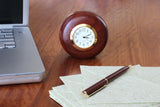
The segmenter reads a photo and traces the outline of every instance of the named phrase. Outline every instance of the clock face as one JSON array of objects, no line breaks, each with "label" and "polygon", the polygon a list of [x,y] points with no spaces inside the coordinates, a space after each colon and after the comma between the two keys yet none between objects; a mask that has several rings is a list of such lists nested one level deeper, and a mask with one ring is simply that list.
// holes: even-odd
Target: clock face
[{"label": "clock face", "polygon": [[81,25],[76,25],[78,26],[74,27],[71,33],[70,39],[71,39],[75,47],[81,49],[87,49],[93,46],[97,41],[97,34],[93,27],[89,26],[91,25],[85,24],[79,24]]}]

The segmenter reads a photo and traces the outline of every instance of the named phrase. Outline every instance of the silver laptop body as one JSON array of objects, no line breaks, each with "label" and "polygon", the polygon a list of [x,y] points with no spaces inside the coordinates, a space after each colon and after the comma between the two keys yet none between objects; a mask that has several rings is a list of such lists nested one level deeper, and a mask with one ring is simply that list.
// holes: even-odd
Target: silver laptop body
[{"label": "silver laptop body", "polygon": [[28,26],[29,18],[29,0],[1,0],[0,3],[0,85],[13,84],[25,83],[36,82],[41,82],[45,75],[45,69],[33,39],[30,30]]}]

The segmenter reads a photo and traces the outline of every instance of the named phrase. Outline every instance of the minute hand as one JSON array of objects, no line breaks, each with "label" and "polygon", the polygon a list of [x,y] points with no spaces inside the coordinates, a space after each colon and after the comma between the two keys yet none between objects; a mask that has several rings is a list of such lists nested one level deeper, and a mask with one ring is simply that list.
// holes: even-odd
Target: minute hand
[{"label": "minute hand", "polygon": [[92,34],[87,34],[89,35],[85,35],[88,36]]}]

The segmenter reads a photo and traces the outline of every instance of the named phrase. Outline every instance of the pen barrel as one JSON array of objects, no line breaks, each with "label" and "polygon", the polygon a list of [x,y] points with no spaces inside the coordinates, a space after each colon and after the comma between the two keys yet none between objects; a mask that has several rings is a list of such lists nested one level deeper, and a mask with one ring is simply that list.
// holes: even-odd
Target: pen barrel
[{"label": "pen barrel", "polygon": [[106,87],[107,83],[108,85],[108,80],[104,79],[101,80],[95,84],[83,91],[82,93],[86,95],[84,96],[90,97],[91,96],[105,87]]},{"label": "pen barrel", "polygon": [[126,66],[118,70],[105,78],[96,83],[90,87],[83,91],[82,90],[82,94],[86,97],[89,97],[96,93],[107,86],[108,82],[109,83],[124,73],[129,69],[130,65],[128,66]]},{"label": "pen barrel", "polygon": [[105,78],[108,80],[108,84],[109,83],[121,75],[126,72],[129,68],[130,67],[126,66],[122,68],[108,76]]}]

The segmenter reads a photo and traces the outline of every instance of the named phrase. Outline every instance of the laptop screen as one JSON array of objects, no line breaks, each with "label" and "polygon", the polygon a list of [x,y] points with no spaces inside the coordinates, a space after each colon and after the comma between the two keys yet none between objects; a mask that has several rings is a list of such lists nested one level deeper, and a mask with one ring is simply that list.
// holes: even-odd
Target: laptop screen
[{"label": "laptop screen", "polygon": [[22,24],[23,22],[23,0],[0,0],[0,24]]}]

